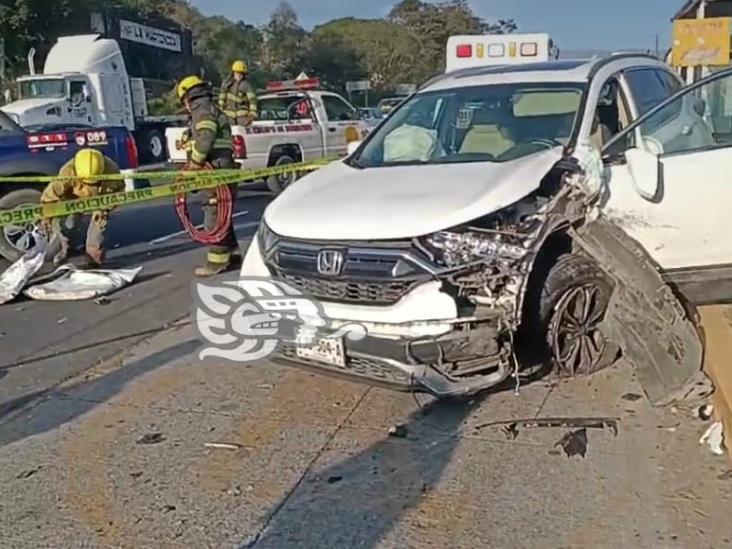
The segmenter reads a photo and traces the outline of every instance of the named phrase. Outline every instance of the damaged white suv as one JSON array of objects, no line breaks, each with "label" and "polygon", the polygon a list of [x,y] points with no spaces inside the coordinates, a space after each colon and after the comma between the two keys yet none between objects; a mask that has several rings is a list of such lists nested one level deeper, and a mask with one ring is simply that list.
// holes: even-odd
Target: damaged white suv
[{"label": "damaged white suv", "polygon": [[732,201],[732,87],[732,71],[721,72],[686,89],[668,66],[654,58],[637,55],[618,55],[587,61],[557,61],[462,69],[434,78],[402,104],[349,156],[297,181],[269,205],[245,259],[241,276],[276,277],[318,300],[335,325],[356,322],[367,327],[367,337],[360,341],[342,340],[304,350],[282,343],[275,360],[374,384],[430,393],[439,397],[466,396],[505,382],[517,382],[526,372],[516,359],[517,350],[536,350],[559,375],[591,374],[623,356],[635,364],[644,389],[655,404],[683,397],[700,383],[703,347],[693,305],[729,299],[732,294],[732,219],[727,210]]}]

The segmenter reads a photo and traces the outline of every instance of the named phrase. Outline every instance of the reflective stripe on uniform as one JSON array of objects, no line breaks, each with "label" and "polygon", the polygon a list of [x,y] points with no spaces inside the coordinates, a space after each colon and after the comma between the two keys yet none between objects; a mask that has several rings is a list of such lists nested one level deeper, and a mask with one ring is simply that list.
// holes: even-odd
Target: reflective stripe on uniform
[{"label": "reflective stripe on uniform", "polygon": [[216,133],[218,126],[216,122],[212,120],[202,120],[196,124],[195,129],[198,130],[210,130]]},{"label": "reflective stripe on uniform", "polygon": [[207,254],[207,261],[212,264],[218,265],[222,265],[226,264],[230,262],[231,254],[228,252],[219,252],[209,251]]},{"label": "reflective stripe on uniform", "polygon": [[231,149],[233,146],[231,139],[216,139],[213,145],[214,149]]},{"label": "reflective stripe on uniform", "polygon": [[206,159],[207,155],[198,151],[194,146],[191,152],[191,159],[194,163],[198,164],[202,164]]}]

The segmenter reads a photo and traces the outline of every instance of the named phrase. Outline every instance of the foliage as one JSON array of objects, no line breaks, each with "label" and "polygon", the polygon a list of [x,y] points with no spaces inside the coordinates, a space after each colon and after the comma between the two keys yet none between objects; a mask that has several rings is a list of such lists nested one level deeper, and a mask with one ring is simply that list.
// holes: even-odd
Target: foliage
[{"label": "foliage", "polygon": [[[329,87],[343,89],[347,80],[370,79],[377,93],[390,90],[400,83],[419,83],[444,68],[445,43],[450,35],[512,32],[516,28],[512,21],[487,22],[474,14],[466,0],[454,0],[438,3],[415,0],[401,0],[384,19],[369,20],[349,18],[335,20],[319,26],[308,33],[300,25],[294,9],[284,1],[276,6],[268,23],[260,28],[241,21],[235,22],[221,16],[207,17],[184,0],[22,0],[4,0],[0,10],[0,36],[5,37],[7,69],[11,76],[25,73],[27,51],[31,47],[37,47],[41,58],[58,36],[88,31],[88,13],[98,10],[123,9],[140,16],[162,14],[192,31],[196,60],[206,78],[217,84],[227,75],[234,59],[244,59],[250,67],[250,78],[257,87],[272,79],[292,78],[303,70],[312,76],[318,76]],[[157,111],[166,111],[173,107],[164,99],[154,105]]]}]

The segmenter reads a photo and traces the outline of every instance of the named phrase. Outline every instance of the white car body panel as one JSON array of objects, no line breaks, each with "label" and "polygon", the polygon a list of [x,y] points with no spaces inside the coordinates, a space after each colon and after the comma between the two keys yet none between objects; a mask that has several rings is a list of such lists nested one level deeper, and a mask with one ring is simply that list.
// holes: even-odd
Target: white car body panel
[{"label": "white car body panel", "polygon": [[274,233],[288,237],[319,240],[379,240],[415,237],[446,229],[491,213],[516,202],[538,188],[542,178],[561,157],[561,148],[555,148],[509,162],[501,163],[485,162],[355,169],[341,162],[334,163],[290,186],[265,212],[264,220]]},{"label": "white car body panel", "polygon": [[[732,186],[730,182],[729,168],[732,164],[732,149],[728,148],[672,155],[661,158],[662,170],[660,201],[652,201],[642,198],[634,188],[628,165],[610,167],[609,198],[603,209],[607,215],[642,245],[663,269],[672,269],[685,267],[729,264],[732,260],[729,239],[721,235],[732,234],[732,219],[725,205],[732,203]],[[694,212],[704,212],[695,216]]]}]

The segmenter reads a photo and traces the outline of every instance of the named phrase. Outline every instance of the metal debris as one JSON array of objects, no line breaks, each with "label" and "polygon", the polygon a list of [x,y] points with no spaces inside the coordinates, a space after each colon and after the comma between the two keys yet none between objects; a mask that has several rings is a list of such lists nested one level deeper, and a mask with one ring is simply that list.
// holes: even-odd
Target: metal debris
[{"label": "metal debris", "polygon": [[724,438],[723,425],[721,421],[713,423],[702,436],[699,441],[700,444],[707,444],[714,455],[724,455]]},{"label": "metal debris", "polygon": [[629,392],[621,396],[621,399],[628,401],[633,402],[637,401],[643,398],[641,394],[633,393]]},{"label": "metal debris", "polygon": [[402,424],[397,424],[389,428],[388,435],[395,438],[407,438],[408,432],[406,426]]},{"label": "metal debris", "polygon": [[103,296],[102,296],[95,299],[94,302],[99,305],[107,305],[111,303],[111,300]]},{"label": "metal debris", "polygon": [[16,476],[16,479],[25,479],[29,478],[38,472],[42,469],[42,466],[39,466],[32,469],[28,470],[22,472]]},{"label": "metal debris", "polygon": [[204,446],[208,448],[218,449],[237,450],[241,449],[242,445],[237,444],[233,443],[219,443],[213,442],[211,443],[204,443]]},{"label": "metal debris", "polygon": [[67,322],[68,320],[65,316],[57,321],[57,324],[63,324]]},{"label": "metal debris", "polygon": [[476,426],[475,429],[480,430],[488,427],[501,426],[504,433],[510,438],[515,439],[518,435],[518,427],[533,428],[555,428],[584,429],[610,429],[615,437],[618,433],[618,424],[621,418],[599,417],[594,418],[584,417],[572,417],[560,418],[556,417],[554,418],[537,418],[499,421],[490,422]]},{"label": "metal debris", "polygon": [[137,444],[148,445],[158,444],[164,442],[166,439],[162,433],[157,432],[153,433],[148,433],[142,436],[137,442]]},{"label": "metal debris", "polygon": [[165,505],[163,508],[163,512],[166,513],[168,513],[176,510],[177,509],[176,506],[172,505]]},{"label": "metal debris", "polygon": [[714,405],[701,405],[695,412],[696,416],[703,421],[707,421],[711,419],[714,411]]},{"label": "metal debris", "polygon": [[579,454],[582,458],[586,458],[588,440],[586,427],[578,430],[568,432],[554,445],[555,447],[560,446],[564,451],[567,457],[572,457]]}]

